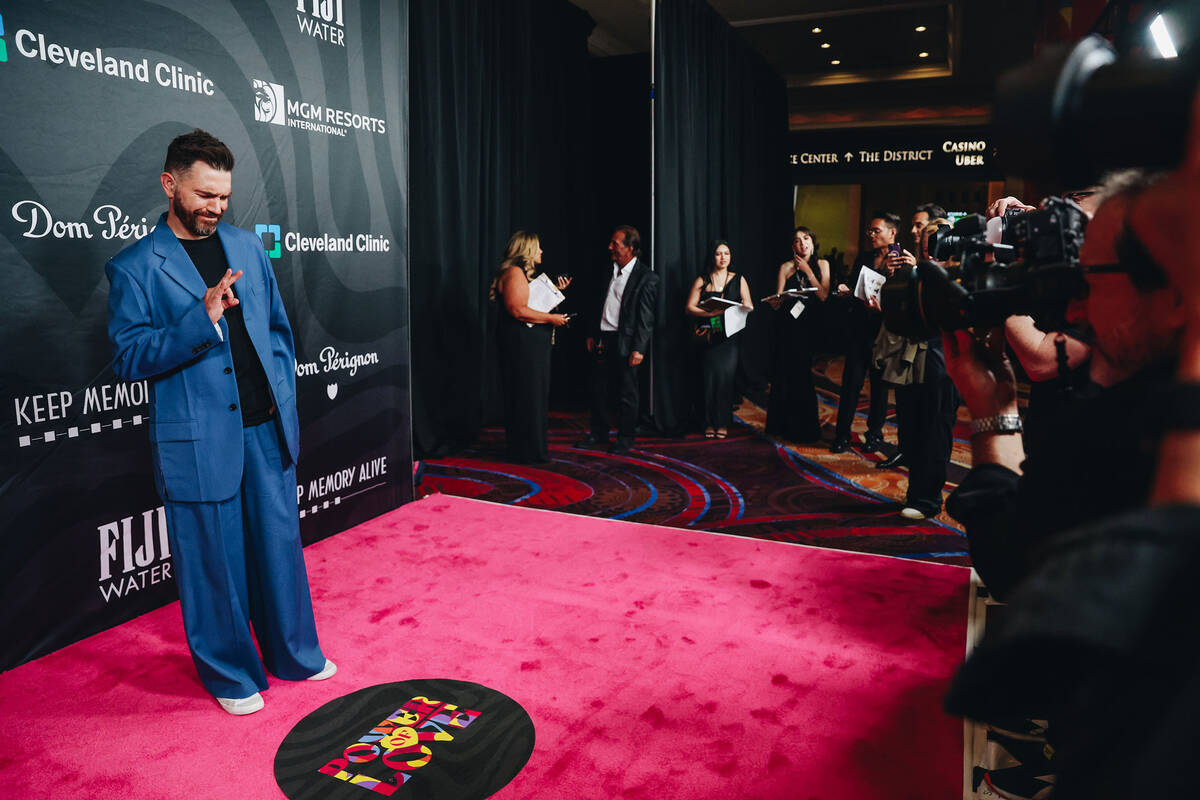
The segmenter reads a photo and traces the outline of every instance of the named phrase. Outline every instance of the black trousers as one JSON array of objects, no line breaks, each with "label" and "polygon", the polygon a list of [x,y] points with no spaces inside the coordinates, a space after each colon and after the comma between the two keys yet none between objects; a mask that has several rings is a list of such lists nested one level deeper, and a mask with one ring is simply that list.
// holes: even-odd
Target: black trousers
[{"label": "black trousers", "polygon": [[953,431],[957,416],[959,396],[944,367],[940,352],[930,351],[927,355],[926,382],[919,384],[895,387],[896,408],[900,451],[904,454],[909,473],[909,479],[906,504],[930,516],[940,512],[942,505],[942,494],[953,444]]},{"label": "black trousers", "polygon": [[888,384],[883,382],[881,372],[872,367],[872,350],[881,322],[880,314],[873,314],[869,317],[857,317],[853,319],[850,328],[838,405],[836,437],[849,439],[860,391],[869,372],[870,378],[869,407],[866,433],[881,436],[883,423],[886,417]]},{"label": "black trousers", "polygon": [[617,351],[617,333],[602,332],[597,340],[597,350],[593,353],[591,435],[601,441],[607,440],[609,431],[608,411],[610,406],[616,405],[618,428],[618,441],[624,444],[630,444],[634,441],[639,408],[638,368],[629,366],[629,356],[620,356]]}]

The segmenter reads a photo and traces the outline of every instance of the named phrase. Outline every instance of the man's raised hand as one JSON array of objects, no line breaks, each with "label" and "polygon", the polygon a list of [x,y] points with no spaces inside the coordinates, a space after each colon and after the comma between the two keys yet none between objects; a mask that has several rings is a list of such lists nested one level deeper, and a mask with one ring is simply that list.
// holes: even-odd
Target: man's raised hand
[{"label": "man's raised hand", "polygon": [[242,269],[235,272],[228,268],[226,272],[216,285],[206,290],[204,297],[204,303],[211,321],[215,324],[220,320],[223,315],[224,311],[240,303],[231,287],[243,274]]}]

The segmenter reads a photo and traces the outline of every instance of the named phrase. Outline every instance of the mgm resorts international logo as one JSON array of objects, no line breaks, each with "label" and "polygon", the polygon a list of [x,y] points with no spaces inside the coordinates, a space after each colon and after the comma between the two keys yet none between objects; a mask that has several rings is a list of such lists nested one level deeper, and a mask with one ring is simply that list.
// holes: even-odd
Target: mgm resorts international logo
[{"label": "mgm resorts international logo", "polygon": [[386,133],[386,121],[382,119],[299,100],[288,99],[283,85],[265,80],[254,78],[252,84],[254,91],[254,113],[255,121],[344,137],[351,130],[363,131],[382,135]]},{"label": "mgm resorts international logo", "polygon": [[377,796],[401,798],[428,797],[453,797],[457,800],[481,800],[494,794],[510,782],[526,764],[534,747],[534,727],[529,715],[513,699],[480,684],[447,679],[408,680],[369,687],[329,702],[300,721],[283,740],[275,757],[275,779],[287,797],[347,800]]}]

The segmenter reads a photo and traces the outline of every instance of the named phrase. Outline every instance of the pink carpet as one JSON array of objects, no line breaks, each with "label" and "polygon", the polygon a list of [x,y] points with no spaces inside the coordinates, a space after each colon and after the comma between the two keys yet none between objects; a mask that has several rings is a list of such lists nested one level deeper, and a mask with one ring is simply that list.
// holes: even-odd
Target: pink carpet
[{"label": "pink carpet", "polygon": [[482,683],[520,702],[536,725],[536,748],[526,768],[496,798],[784,798],[857,800],[961,797],[963,725],[940,711],[946,681],[964,654],[969,572],[963,568],[524,509],[435,495],[308,548],[306,552],[323,647],[342,669],[330,682],[272,682],[264,712],[231,718],[203,693],[186,652],[178,608],[174,604],[0,676],[0,798],[220,799],[282,798],[271,771],[281,738],[308,712],[335,697],[375,684],[422,678],[447,678]]}]

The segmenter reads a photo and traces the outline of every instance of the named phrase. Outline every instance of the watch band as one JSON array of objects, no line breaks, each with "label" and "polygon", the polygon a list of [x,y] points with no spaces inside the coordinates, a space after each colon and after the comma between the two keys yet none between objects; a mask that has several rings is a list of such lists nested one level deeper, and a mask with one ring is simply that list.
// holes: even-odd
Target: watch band
[{"label": "watch band", "polygon": [[972,436],[984,433],[998,433],[1002,434],[1019,433],[1023,430],[1020,417],[1016,414],[1003,414],[971,420],[971,432]]}]

